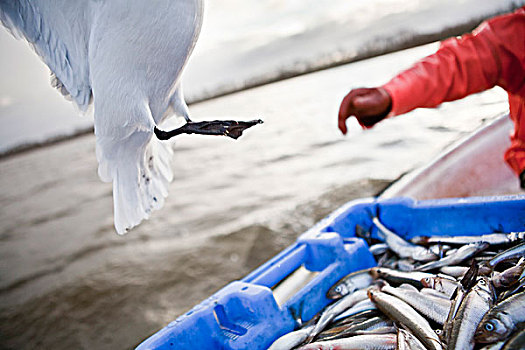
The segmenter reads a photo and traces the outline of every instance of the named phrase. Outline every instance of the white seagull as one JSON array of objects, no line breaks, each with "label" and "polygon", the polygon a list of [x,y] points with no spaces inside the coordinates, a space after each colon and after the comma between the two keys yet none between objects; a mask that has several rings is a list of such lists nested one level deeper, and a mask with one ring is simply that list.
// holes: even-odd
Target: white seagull
[{"label": "white seagull", "polygon": [[[148,217],[151,212],[162,207],[173,175],[171,167],[172,150],[170,145],[159,141],[181,133],[193,133],[239,137],[243,130],[262,121],[241,122],[229,121],[191,122],[181,87],[181,75],[199,35],[203,18],[203,0],[0,0],[0,21],[16,37],[24,37],[52,72],[52,84],[84,111],[93,103],[99,177],[104,181],[113,183],[114,221],[117,232],[122,235]],[[171,132],[160,131],[156,126],[173,114],[186,118],[187,124]]]}]

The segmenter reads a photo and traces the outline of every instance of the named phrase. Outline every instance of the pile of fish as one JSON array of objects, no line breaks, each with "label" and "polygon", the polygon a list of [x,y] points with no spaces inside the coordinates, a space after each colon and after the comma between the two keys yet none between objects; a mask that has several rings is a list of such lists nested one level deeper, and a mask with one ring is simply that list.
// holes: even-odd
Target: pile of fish
[{"label": "pile of fish", "polygon": [[381,240],[375,240],[366,232],[358,232],[359,236],[366,239],[378,263],[377,267],[352,273],[342,279],[329,289],[327,298],[335,300],[311,320],[300,328],[279,338],[270,346],[268,350],[314,349],[525,349],[525,232],[499,233],[476,236],[448,236],[416,237],[409,242],[391,231],[376,218],[373,221]]}]

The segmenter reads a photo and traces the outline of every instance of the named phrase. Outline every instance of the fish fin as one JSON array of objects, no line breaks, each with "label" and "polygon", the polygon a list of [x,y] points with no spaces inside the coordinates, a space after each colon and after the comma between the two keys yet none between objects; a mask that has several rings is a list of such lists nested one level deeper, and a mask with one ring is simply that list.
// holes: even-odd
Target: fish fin
[{"label": "fish fin", "polygon": [[462,286],[465,290],[468,290],[473,287],[476,283],[477,278],[479,270],[479,267],[475,260],[473,259],[470,267],[467,271],[463,277],[460,282]]}]

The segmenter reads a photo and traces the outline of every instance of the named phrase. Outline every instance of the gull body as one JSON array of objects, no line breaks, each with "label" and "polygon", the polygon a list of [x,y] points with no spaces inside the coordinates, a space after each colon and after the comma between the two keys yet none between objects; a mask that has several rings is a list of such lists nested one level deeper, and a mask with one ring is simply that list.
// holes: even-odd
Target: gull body
[{"label": "gull body", "polygon": [[172,150],[170,145],[159,141],[154,135],[154,128],[171,115],[178,115],[190,120],[181,85],[181,77],[199,35],[203,17],[203,0],[0,0],[0,18],[5,27],[16,37],[25,39],[52,71],[52,84],[84,111],[93,104],[98,172],[101,180],[113,183],[114,219],[116,231],[121,235],[149,217],[151,212],[162,206],[173,176],[171,165]]}]

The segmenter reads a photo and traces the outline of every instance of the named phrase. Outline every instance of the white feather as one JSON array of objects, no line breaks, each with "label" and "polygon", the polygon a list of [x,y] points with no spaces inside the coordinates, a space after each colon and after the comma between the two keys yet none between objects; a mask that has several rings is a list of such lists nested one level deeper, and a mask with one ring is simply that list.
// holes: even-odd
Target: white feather
[{"label": "white feather", "polygon": [[84,111],[93,101],[100,179],[113,182],[115,226],[118,233],[122,234],[149,217],[151,212],[162,207],[172,178],[171,161],[172,152],[169,144],[158,142],[152,130],[173,112],[188,119],[189,114],[180,83],[182,73],[199,35],[203,13],[203,0],[26,0],[10,1],[0,0],[0,20],[14,35],[24,37],[56,76],[54,86],[67,95]]}]

